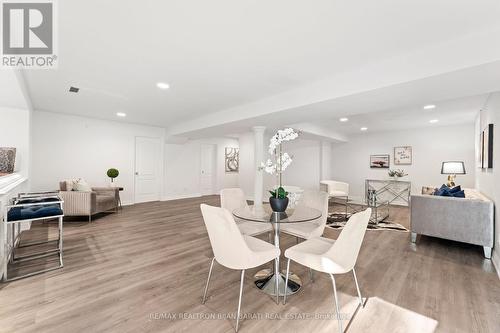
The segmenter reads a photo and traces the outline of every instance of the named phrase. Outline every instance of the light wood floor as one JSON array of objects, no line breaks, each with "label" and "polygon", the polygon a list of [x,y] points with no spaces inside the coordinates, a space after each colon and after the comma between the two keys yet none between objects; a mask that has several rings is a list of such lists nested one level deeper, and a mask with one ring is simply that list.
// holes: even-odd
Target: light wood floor
[{"label": "light wood floor", "polygon": [[[240,273],[215,265],[207,303],[200,303],[212,253],[199,208],[201,202],[218,205],[218,197],[212,197],[150,203],[124,207],[123,211],[98,218],[91,224],[76,222],[65,222],[64,269],[9,283],[0,285],[0,332],[233,332],[234,321],[223,319],[179,319],[178,314],[185,312],[186,316],[227,314],[236,311]],[[363,295],[369,298],[367,306],[359,311],[348,332],[434,332],[432,323],[438,322],[436,332],[500,332],[500,282],[490,261],[483,258],[481,248],[422,236],[415,247],[409,242],[409,233],[393,231],[367,231],[356,268]],[[290,297],[286,305],[278,304],[253,286],[253,275],[258,269],[246,271],[242,312],[256,316],[269,316],[259,319],[247,318],[241,322],[240,332],[337,332],[337,322],[332,319],[305,318],[298,320],[286,319],[284,315],[305,316],[316,313],[328,314],[334,310],[331,282],[328,276],[316,273],[315,283],[311,283],[304,268],[292,263],[291,268],[305,281],[302,290]],[[336,277],[342,304],[352,302],[356,293],[351,274]],[[54,224],[33,227],[23,238],[44,237],[56,230]],[[408,225],[408,208],[394,208],[390,218],[401,224]],[[282,250],[294,244],[296,239],[283,235]],[[325,233],[327,237],[336,238],[339,232],[329,229]]]}]

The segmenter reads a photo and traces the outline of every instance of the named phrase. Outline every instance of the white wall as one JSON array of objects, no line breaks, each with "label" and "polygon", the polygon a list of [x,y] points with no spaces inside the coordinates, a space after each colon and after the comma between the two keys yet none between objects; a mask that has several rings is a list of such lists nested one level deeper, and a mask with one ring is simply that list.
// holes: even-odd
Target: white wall
[{"label": "white wall", "polygon": [[[467,175],[457,175],[457,184],[470,188],[474,187],[475,164],[474,139],[474,124],[467,125],[440,127],[431,127],[423,129],[378,133],[366,133],[350,138],[349,142],[333,144],[332,159],[332,176],[335,180],[344,181],[350,184],[350,196],[364,196],[364,179],[388,179],[387,169],[369,169],[369,159],[371,154],[390,154],[390,169],[404,169],[408,176],[404,179],[412,181],[412,193],[419,193],[422,186],[439,186],[446,182],[446,176],[440,174],[441,165],[443,161],[450,160],[465,161]],[[412,146],[413,152],[413,165],[394,165],[393,148],[397,146]]]},{"label": "white wall", "polygon": [[[480,132],[489,124],[494,124],[493,165],[493,169],[476,169],[476,187],[484,194],[490,198],[496,203],[500,203],[500,181],[500,141],[499,137],[500,131],[500,91],[491,95],[485,108],[481,111],[476,123],[476,128],[475,139],[479,138]],[[495,244],[492,259],[500,277],[500,227],[498,213],[498,208],[497,206],[495,217]]]},{"label": "white wall", "polygon": [[161,128],[124,123],[48,112],[36,111],[33,114],[32,128],[33,126],[32,180],[31,185],[34,190],[57,190],[59,181],[66,179],[83,178],[93,186],[105,186],[109,184],[109,179],[106,175],[106,171],[112,167],[116,168],[121,172],[116,181],[117,185],[124,187],[121,197],[123,204],[134,203],[135,137],[139,136],[159,138],[164,143],[165,131]]},{"label": "white wall", "polygon": [[200,174],[201,168],[200,153],[202,144],[212,144],[216,146],[215,165],[216,170],[215,175],[215,189],[214,194],[218,193],[222,188],[233,187],[238,187],[238,173],[225,173],[225,147],[239,147],[238,139],[228,138],[210,138],[212,139],[192,140],[182,144],[175,144],[169,143],[165,144],[165,170],[164,193],[163,200],[170,200],[183,198],[201,196],[200,183]]},{"label": "white wall", "polygon": [[[3,69],[0,79],[0,147],[15,147],[16,151],[15,174],[1,177],[0,186],[0,216],[3,216],[3,210],[11,198],[16,196],[20,192],[25,192],[29,191],[29,183],[26,179],[30,176],[30,148],[31,140],[30,136],[31,116],[31,104],[27,95],[23,79],[19,72],[7,69]],[[6,227],[5,223],[0,223],[0,279],[3,275],[7,265],[7,261],[6,244],[12,243],[10,230]],[[31,223],[24,223],[20,226],[22,230],[29,229]],[[18,228],[15,233],[19,232]]]},{"label": "white wall", "polygon": [[29,148],[30,142],[30,111],[26,109],[21,109],[4,107],[0,107],[0,147],[15,147],[16,151],[15,172],[21,173],[24,177],[28,177],[29,171],[29,162],[30,152]]}]

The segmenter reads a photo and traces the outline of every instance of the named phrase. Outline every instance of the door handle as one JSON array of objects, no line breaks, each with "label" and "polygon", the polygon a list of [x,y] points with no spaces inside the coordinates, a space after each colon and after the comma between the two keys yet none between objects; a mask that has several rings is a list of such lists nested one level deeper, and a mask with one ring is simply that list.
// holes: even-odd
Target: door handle
[{"label": "door handle", "polygon": [[138,176],[140,174],[137,172],[135,172],[135,175]]}]

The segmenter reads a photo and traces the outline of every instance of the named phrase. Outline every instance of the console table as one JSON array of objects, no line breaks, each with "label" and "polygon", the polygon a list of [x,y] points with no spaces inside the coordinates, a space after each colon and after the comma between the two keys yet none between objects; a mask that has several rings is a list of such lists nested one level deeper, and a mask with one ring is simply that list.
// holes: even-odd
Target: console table
[{"label": "console table", "polygon": [[410,202],[411,192],[411,181],[391,180],[385,180],[365,179],[365,198],[368,200],[370,190],[375,195],[378,201],[388,202],[388,204],[393,204],[398,205],[409,206]]}]

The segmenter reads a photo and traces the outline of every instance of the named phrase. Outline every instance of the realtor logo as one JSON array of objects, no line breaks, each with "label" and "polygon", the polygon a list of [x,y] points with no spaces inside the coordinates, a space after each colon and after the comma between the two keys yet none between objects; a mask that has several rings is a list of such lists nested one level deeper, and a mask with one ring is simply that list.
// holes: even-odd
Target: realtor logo
[{"label": "realtor logo", "polygon": [[54,5],[53,1],[37,2],[2,1],[2,67],[9,67],[38,68],[54,68],[57,57],[54,53],[55,46],[54,11]]}]

